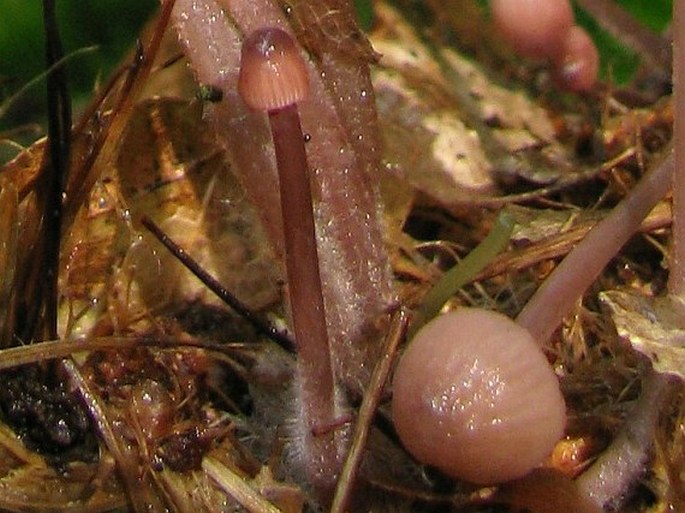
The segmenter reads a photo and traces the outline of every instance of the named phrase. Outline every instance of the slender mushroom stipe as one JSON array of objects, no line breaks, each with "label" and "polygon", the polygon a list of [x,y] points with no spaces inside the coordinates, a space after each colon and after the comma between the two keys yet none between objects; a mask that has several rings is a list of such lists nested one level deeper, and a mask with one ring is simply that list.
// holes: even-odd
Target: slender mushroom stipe
[{"label": "slender mushroom stipe", "polygon": [[335,431],[326,427],[336,425],[334,384],[319,266],[309,171],[297,103],[305,99],[309,91],[307,70],[299,49],[290,35],[280,28],[263,28],[254,32],[245,39],[242,48],[238,90],[244,102],[251,108],[268,114],[272,135],[279,179],[280,197],[284,229],[284,240],[287,280],[298,361],[298,394],[304,422],[302,429],[303,447],[301,451],[306,474],[311,483],[324,498],[332,491],[341,463],[335,439]]}]

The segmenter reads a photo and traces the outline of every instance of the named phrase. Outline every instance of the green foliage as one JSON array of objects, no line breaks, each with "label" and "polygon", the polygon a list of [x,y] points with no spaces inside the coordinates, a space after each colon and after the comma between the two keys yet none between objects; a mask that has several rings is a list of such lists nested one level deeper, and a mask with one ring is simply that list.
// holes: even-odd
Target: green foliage
[{"label": "green foliage", "polygon": [[491,231],[486,238],[461,261],[446,272],[442,276],[427,293],[417,311],[410,330],[409,337],[413,336],[423,325],[435,317],[447,301],[457,294],[459,290],[471,280],[506,247],[511,237],[514,226],[514,220],[507,212],[502,212],[498,217]]},{"label": "green foliage", "polygon": [[[640,64],[640,59],[638,55],[623,46],[616,39],[601,28],[594,19],[580,9],[576,9],[576,19],[578,23],[586,28],[595,42],[599,51],[601,59],[601,73],[604,78],[610,78],[614,83],[621,84],[630,80]],[[658,32],[663,31],[671,19],[672,0],[618,0],[617,2],[632,14],[641,23]]]},{"label": "green foliage", "polygon": [[[130,49],[141,28],[158,6],[157,0],[58,0],[56,4],[66,54],[97,44],[97,51],[77,55],[68,64],[71,90],[77,105],[88,97],[98,79],[106,76]],[[43,31],[41,2],[37,0],[0,0],[0,103],[44,71]],[[605,76],[609,69],[615,82],[626,82],[639,64],[639,58],[598,27],[590,17],[579,11],[577,20],[589,29],[600,50]],[[39,81],[37,86],[31,87],[19,103],[0,120],[0,130],[41,119],[45,110],[43,81]],[[639,20],[655,30],[661,31],[670,21],[673,0],[617,0]],[[353,0],[359,23],[365,31],[373,25],[373,0]]]},{"label": "green foliage", "polygon": [[[576,21],[588,30],[598,48],[601,59],[601,73],[604,78],[610,77],[616,83],[626,83],[631,79],[639,65],[640,59],[635,53],[627,49],[598,25],[592,17],[587,14],[580,8],[575,6]],[[640,22],[655,31],[660,32],[664,30],[670,22],[672,10],[672,0],[613,0],[620,4]],[[487,8],[489,0],[476,0],[482,7]]]},{"label": "green foliage", "polygon": [[[94,1],[72,0],[57,0],[56,5],[64,49],[66,55],[88,46],[97,45],[97,51],[80,54],[71,59],[67,67],[72,95],[77,103],[88,98],[99,78],[107,77],[110,72],[131,48],[143,25],[158,6],[157,0],[100,0]],[[44,42],[42,12],[42,3],[37,0],[0,0],[0,103],[44,70]],[[44,81],[40,81],[37,86],[31,87],[4,119],[0,119],[0,129],[16,126],[41,119],[44,113]]]},{"label": "green foliage", "polygon": [[373,0],[354,0],[354,5],[358,20],[359,24],[363,30],[368,30],[372,27],[373,23]]},{"label": "green foliage", "polygon": [[612,36],[601,28],[594,19],[581,10],[577,10],[576,15],[576,19],[579,24],[586,28],[596,45],[600,55],[601,64],[600,73],[604,79],[609,79],[615,83],[620,84],[628,82],[638,68],[640,60],[639,56],[631,50],[626,48]]},{"label": "green foliage", "polygon": [[671,20],[672,6],[672,0],[618,0],[618,2],[635,16],[636,19],[653,30],[660,32],[664,30]]}]

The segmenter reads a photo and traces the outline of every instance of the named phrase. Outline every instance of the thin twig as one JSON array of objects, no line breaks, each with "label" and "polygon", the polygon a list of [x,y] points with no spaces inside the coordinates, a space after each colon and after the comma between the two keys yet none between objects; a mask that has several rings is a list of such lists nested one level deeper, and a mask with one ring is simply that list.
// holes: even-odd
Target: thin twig
[{"label": "thin twig", "polygon": [[45,201],[41,244],[45,245],[43,257],[45,265],[42,302],[44,306],[43,338],[57,338],[57,316],[59,257],[62,214],[62,200],[64,185],[70,166],[71,124],[72,120],[71,109],[71,101],[67,84],[67,77],[64,65],[55,66],[56,63],[62,61],[64,57],[55,10],[54,0],[43,0],[43,12],[46,37],[46,64],[52,70],[47,76],[48,144],[49,159],[44,159],[44,188],[43,192]]},{"label": "thin twig", "polygon": [[136,461],[131,458],[129,454],[125,454],[119,438],[115,434],[111,423],[106,413],[101,399],[92,389],[72,360],[66,360],[62,362],[62,367],[68,375],[73,384],[78,390],[87,408],[99,434],[115,461],[129,499],[134,510],[139,513],[148,511],[147,502],[143,496],[142,489],[139,482]]},{"label": "thin twig", "polygon": [[256,490],[248,484],[243,476],[239,475],[215,459],[210,457],[205,457],[202,462],[202,468],[218,485],[250,513],[281,513],[281,510],[266,499]]},{"label": "thin twig", "polygon": [[375,368],[360,408],[352,443],[339,480],[330,513],[343,513],[346,509],[349,499],[354,487],[355,477],[361,464],[364,451],[368,437],[369,428],[373,421],[386,382],[399,344],[405,338],[408,321],[408,316],[406,311],[402,309],[396,313],[385,341],[383,354]]},{"label": "thin twig", "polygon": [[108,337],[96,337],[85,340],[61,340],[45,341],[23,346],[11,347],[0,351],[0,371],[27,364],[68,357],[76,353],[81,353],[85,351],[119,351],[142,347],[156,347],[163,349],[201,348],[218,354],[231,355],[238,351],[245,349],[245,344],[219,344],[193,338],[131,337],[110,336]]},{"label": "thin twig", "polygon": [[148,217],[144,216],[141,220],[141,224],[146,228],[192,273],[210,290],[248,322],[260,333],[266,336],[291,353],[295,352],[294,343],[290,338],[253,312],[242,302],[222,285],[215,278],[202,268],[200,264],[190,256]]}]

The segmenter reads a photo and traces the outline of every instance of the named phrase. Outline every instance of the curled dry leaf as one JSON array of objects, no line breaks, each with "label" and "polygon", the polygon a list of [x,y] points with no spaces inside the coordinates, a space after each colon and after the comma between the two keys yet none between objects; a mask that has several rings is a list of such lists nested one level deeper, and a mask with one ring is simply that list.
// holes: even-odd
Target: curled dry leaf
[{"label": "curled dry leaf", "polygon": [[630,343],[634,349],[649,358],[655,370],[662,373],[675,375],[682,380],[685,379],[685,334],[682,302],[675,297],[645,297],[619,291],[609,291],[599,294],[602,305],[609,310],[619,335]]},{"label": "curled dry leaf", "polygon": [[[79,325],[90,331],[89,323],[97,316],[101,324],[107,322],[121,330],[152,312],[168,310],[197,301],[219,307],[219,301],[156,241],[136,224],[143,214],[158,222],[163,229],[230,290],[239,291],[239,298],[256,311],[277,301],[279,277],[263,233],[259,228],[255,213],[229,167],[224,153],[216,148],[202,121],[201,105],[180,100],[149,100],[138,105],[122,136],[116,162],[101,170],[88,205],[77,219],[65,242],[66,266],[62,279],[63,294],[69,300],[64,311],[66,331],[77,335]],[[110,312],[108,321],[99,315],[106,310]]]},{"label": "curled dry leaf", "polygon": [[[90,415],[101,435],[106,425],[127,465],[119,467],[103,447],[98,462],[68,462],[66,473],[53,468],[44,458],[27,450],[8,428],[0,432],[0,509],[11,511],[107,511],[128,506],[137,511],[165,511],[171,502],[177,511],[219,511],[236,507],[205,474],[187,472],[199,468],[203,454],[213,448],[225,459],[236,443],[229,437],[226,417],[207,402],[205,379],[210,361],[202,351],[158,352],[145,349],[128,351],[120,344],[117,351],[88,352],[96,335],[128,334],[134,342],[152,331],[158,334],[168,329],[174,337],[187,337],[178,324],[212,337],[214,329],[225,342],[231,335],[235,321],[227,322],[225,308],[148,234],[141,232],[137,222],[143,214],[155,219],[226,285],[239,292],[242,300],[256,310],[278,303],[277,267],[253,209],[232,173],[222,150],[216,148],[202,121],[202,104],[183,100],[155,99],[137,104],[120,138],[113,162],[103,161],[95,172],[100,178],[63,238],[60,279],[60,325],[63,338],[78,338],[80,370],[94,391],[90,404],[100,404]],[[26,248],[36,243],[32,185],[40,164],[44,142],[37,143],[4,168],[0,180],[3,205],[0,227],[9,237],[0,255],[12,270],[30,269]],[[5,272],[0,283],[3,303],[14,298],[13,272]],[[80,136],[74,141],[77,152],[88,150],[88,137]],[[11,332],[12,308],[7,308],[3,332]],[[161,459],[164,469],[151,472]],[[232,466],[246,467],[244,463],[228,462]],[[125,488],[133,479],[135,490]],[[192,309],[200,304],[199,315]]]}]

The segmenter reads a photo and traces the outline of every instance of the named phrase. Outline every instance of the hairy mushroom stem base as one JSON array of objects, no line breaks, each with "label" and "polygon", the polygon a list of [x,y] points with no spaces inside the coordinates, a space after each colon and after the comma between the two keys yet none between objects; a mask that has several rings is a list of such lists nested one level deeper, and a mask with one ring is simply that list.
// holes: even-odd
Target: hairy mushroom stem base
[{"label": "hairy mushroom stem base", "polygon": [[285,262],[291,318],[296,341],[297,367],[296,393],[298,411],[295,438],[299,466],[322,502],[329,503],[342,463],[343,436],[337,436],[335,416],[336,412],[335,384],[320,270],[310,173],[297,103],[309,97],[309,74],[299,49],[291,35],[278,27],[263,27],[251,33],[243,42],[238,89],[241,98],[252,109],[268,114],[278,177]]},{"label": "hairy mushroom stem base", "polygon": [[268,113],[272,131],[280,185],[281,208],[283,214],[286,267],[292,318],[298,356],[298,391],[304,415],[303,437],[305,454],[304,459],[309,481],[327,494],[331,491],[341,463],[335,441],[335,430],[329,428],[335,424],[335,392],[319,266],[312,201],[304,143],[297,106],[294,104]]}]

